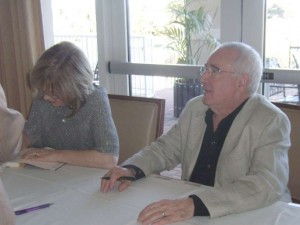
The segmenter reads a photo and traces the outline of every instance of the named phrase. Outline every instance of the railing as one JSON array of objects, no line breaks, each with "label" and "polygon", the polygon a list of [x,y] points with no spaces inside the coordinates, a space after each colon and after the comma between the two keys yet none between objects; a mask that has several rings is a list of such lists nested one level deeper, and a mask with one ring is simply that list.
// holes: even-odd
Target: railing
[{"label": "railing", "polygon": [[[154,37],[140,36],[131,37],[131,62],[140,63],[154,63],[161,64],[165,58],[169,58],[171,62],[174,57],[170,52],[165,52],[163,47],[160,43],[162,40]],[[174,78],[170,77],[156,77],[136,75],[132,75],[131,80],[132,94],[136,96],[152,97],[156,90],[162,89],[162,83],[167,83],[168,87],[172,86],[174,83]],[[95,80],[99,79],[99,75],[97,71],[98,54],[97,53],[97,36],[77,35],[61,35],[54,37],[56,43],[63,41],[69,41],[75,44],[83,50],[89,60],[91,65],[95,72]],[[276,96],[283,92],[284,98],[280,100],[285,101],[285,88],[291,89],[290,86],[286,87],[278,84],[274,84],[269,87],[267,96],[276,101],[279,97]],[[299,93],[300,91],[299,85],[295,85],[291,87],[295,90],[292,94],[296,100],[291,100],[300,103]]]},{"label": "railing", "polygon": [[[157,60],[165,54],[160,54],[162,47],[155,44],[155,40],[151,37],[140,36],[131,37],[131,61],[138,63],[157,63]],[[96,80],[100,78],[97,69],[98,56],[97,49],[97,36],[77,35],[57,35],[54,37],[55,43],[63,41],[69,41],[77,45],[86,55],[91,65],[94,70]],[[132,75],[131,80],[132,91],[132,95],[139,96],[152,97],[157,89],[161,89],[162,79],[167,80],[167,84],[173,83],[174,78],[162,78],[160,79],[148,76]]]},{"label": "railing", "polygon": [[97,65],[98,59],[97,37],[96,36],[76,35],[55,35],[54,38],[55,43],[58,43],[62,41],[67,41],[71,42],[75,44],[84,52],[88,59],[90,63],[92,68],[95,70]]}]

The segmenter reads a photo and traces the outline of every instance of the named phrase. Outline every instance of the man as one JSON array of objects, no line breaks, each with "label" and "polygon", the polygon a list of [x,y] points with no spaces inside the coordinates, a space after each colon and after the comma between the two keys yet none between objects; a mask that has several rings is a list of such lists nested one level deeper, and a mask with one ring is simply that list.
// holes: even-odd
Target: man
[{"label": "man", "polygon": [[[18,112],[14,110],[7,107],[6,98],[2,87],[0,83],[0,163],[7,161],[11,159],[20,151],[22,142],[22,134],[24,122],[23,116]],[[15,218],[4,188],[0,178],[0,225],[11,225],[15,224]]]},{"label": "man", "polygon": [[[194,216],[209,216],[213,218],[225,215],[242,212],[266,206],[271,204],[278,200],[290,201],[290,195],[287,186],[289,169],[288,168],[288,150],[290,146],[290,124],[287,116],[261,95],[256,93],[259,85],[262,73],[262,61],[258,53],[248,45],[236,42],[222,44],[212,53],[209,58],[200,79],[204,89],[204,96],[197,97],[189,101],[175,126],[166,134],[124,162],[122,167],[115,167],[107,173],[111,180],[101,180],[101,190],[106,193],[113,187],[120,176],[134,176],[138,179],[149,174],[173,168],[178,164],[182,163],[182,179],[214,187],[182,199],[154,202],[141,211],[137,220],[143,224],[167,224],[188,219]],[[132,183],[128,181],[122,181],[119,187],[119,192],[125,189]]]}]

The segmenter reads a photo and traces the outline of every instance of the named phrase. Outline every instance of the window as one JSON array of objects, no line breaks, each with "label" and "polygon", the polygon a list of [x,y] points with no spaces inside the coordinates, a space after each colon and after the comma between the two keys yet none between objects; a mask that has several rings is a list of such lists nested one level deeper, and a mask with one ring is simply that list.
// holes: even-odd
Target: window
[{"label": "window", "polygon": [[[67,41],[71,42],[75,44],[84,52],[88,59],[90,63],[92,68],[95,72],[95,79],[98,79],[97,68],[98,57],[97,46],[96,18],[95,7],[95,0],[51,0],[50,6],[51,10],[52,20],[50,24],[52,32],[53,37],[47,45],[48,48],[53,45],[62,41]],[[49,2],[44,3],[49,5]]]},{"label": "window", "polygon": [[[128,0],[129,42],[129,61],[137,63],[174,64],[192,64],[197,65],[205,63],[206,57],[217,45],[219,38],[219,1],[179,0],[167,0],[163,1],[157,0],[150,1],[146,0],[141,0],[137,2],[134,0]],[[154,76],[150,77],[137,75],[131,76],[131,90],[133,95],[152,96],[156,94],[156,91],[166,88],[173,88],[175,78]]]},{"label": "window", "polygon": [[[177,64],[202,65],[206,62],[207,56],[217,46],[220,36],[220,29],[219,14],[220,10],[219,1],[179,0],[152,0],[154,1],[142,0],[138,1],[132,0],[128,0],[128,24],[129,42],[128,40],[129,61],[134,63]],[[143,76],[142,70],[140,74],[130,76],[130,91],[132,95],[140,96],[166,98],[166,123],[173,121],[179,116],[187,101],[192,98],[203,93],[198,77],[200,72],[197,72],[197,77],[193,79],[170,77],[156,75],[152,76]]]},{"label": "window", "polygon": [[[71,31],[72,35],[88,35],[97,36],[96,46],[88,47],[92,51],[86,55],[92,55],[91,63],[94,68],[97,62],[99,63],[100,84],[106,87],[109,93],[138,95],[164,97],[164,95],[159,95],[160,90],[167,89],[173,94],[173,81],[177,75],[163,74],[148,74],[143,66],[136,70],[135,63],[148,64],[147,70],[158,71],[158,66],[151,63],[163,65],[178,63],[175,52],[166,47],[170,41],[167,36],[159,35],[160,31],[169,24],[172,15],[168,8],[170,2],[185,2],[177,0],[154,0],[150,1],[146,0],[116,0],[112,1],[102,0],[75,1],[67,0],[52,0],[53,4],[66,5],[64,16],[69,11],[78,12],[67,17],[77,19],[76,24],[81,26],[76,32]],[[224,1],[218,0],[195,0],[204,5],[212,20],[210,32],[216,41],[242,41],[249,44],[259,51],[264,58],[265,72],[263,79],[262,92],[273,101],[289,102],[294,104],[299,103],[299,52],[299,30],[297,26],[300,22],[297,12],[299,1],[289,0],[268,0],[264,1],[258,0],[228,0]],[[54,21],[63,24],[66,18],[61,15],[53,13]],[[124,66],[117,72],[108,65],[114,65],[110,62],[119,62]],[[192,74],[197,68],[185,67],[180,75]],[[56,36],[65,34],[67,30],[56,28],[54,23],[54,32]],[[88,20],[93,27],[90,31],[82,24],[82,20]],[[208,54],[206,52],[198,63],[204,63]],[[77,10],[81,10],[86,17],[78,19],[80,15]],[[68,36],[72,23],[62,26],[68,29]],[[132,62],[129,67],[121,63]],[[90,10],[93,14],[88,15],[86,10]],[[136,81],[142,83],[137,86]],[[195,8],[194,4],[190,9]],[[97,53],[96,48],[99,53],[97,58]],[[96,14],[93,13],[96,8]],[[132,75],[130,79],[128,74]]]},{"label": "window", "polygon": [[[264,86],[265,95],[272,101],[276,101],[294,104],[300,104],[299,94],[300,90],[300,30],[298,29],[300,22],[300,15],[298,11],[300,5],[300,1],[286,0],[266,0],[266,12],[265,17],[266,23],[265,34],[265,68],[270,69],[266,75],[266,82],[268,77],[272,78],[272,74],[278,74],[277,80],[282,82],[274,83],[266,83]],[[291,72],[294,76],[290,76]]]}]

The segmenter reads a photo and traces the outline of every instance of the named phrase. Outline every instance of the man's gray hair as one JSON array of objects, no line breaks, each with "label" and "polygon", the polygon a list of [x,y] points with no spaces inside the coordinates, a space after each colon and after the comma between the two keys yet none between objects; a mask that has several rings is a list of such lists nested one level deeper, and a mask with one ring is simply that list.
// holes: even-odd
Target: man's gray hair
[{"label": "man's gray hair", "polygon": [[249,87],[249,93],[250,95],[254,94],[257,90],[259,86],[263,72],[263,65],[262,60],[258,52],[252,47],[244,43],[240,42],[227,42],[222,44],[216,49],[216,50],[224,48],[228,49],[232,49],[238,52],[239,53],[237,58],[233,63],[233,70],[239,75],[243,74],[247,74],[249,77],[250,82]]}]

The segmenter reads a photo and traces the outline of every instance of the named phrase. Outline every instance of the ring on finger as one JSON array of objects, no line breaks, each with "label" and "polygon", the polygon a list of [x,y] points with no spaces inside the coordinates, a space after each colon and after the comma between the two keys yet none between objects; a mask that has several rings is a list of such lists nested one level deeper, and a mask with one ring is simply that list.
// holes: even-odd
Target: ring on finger
[{"label": "ring on finger", "polygon": [[162,211],[162,217],[165,217],[166,216],[164,211],[163,213]]}]

